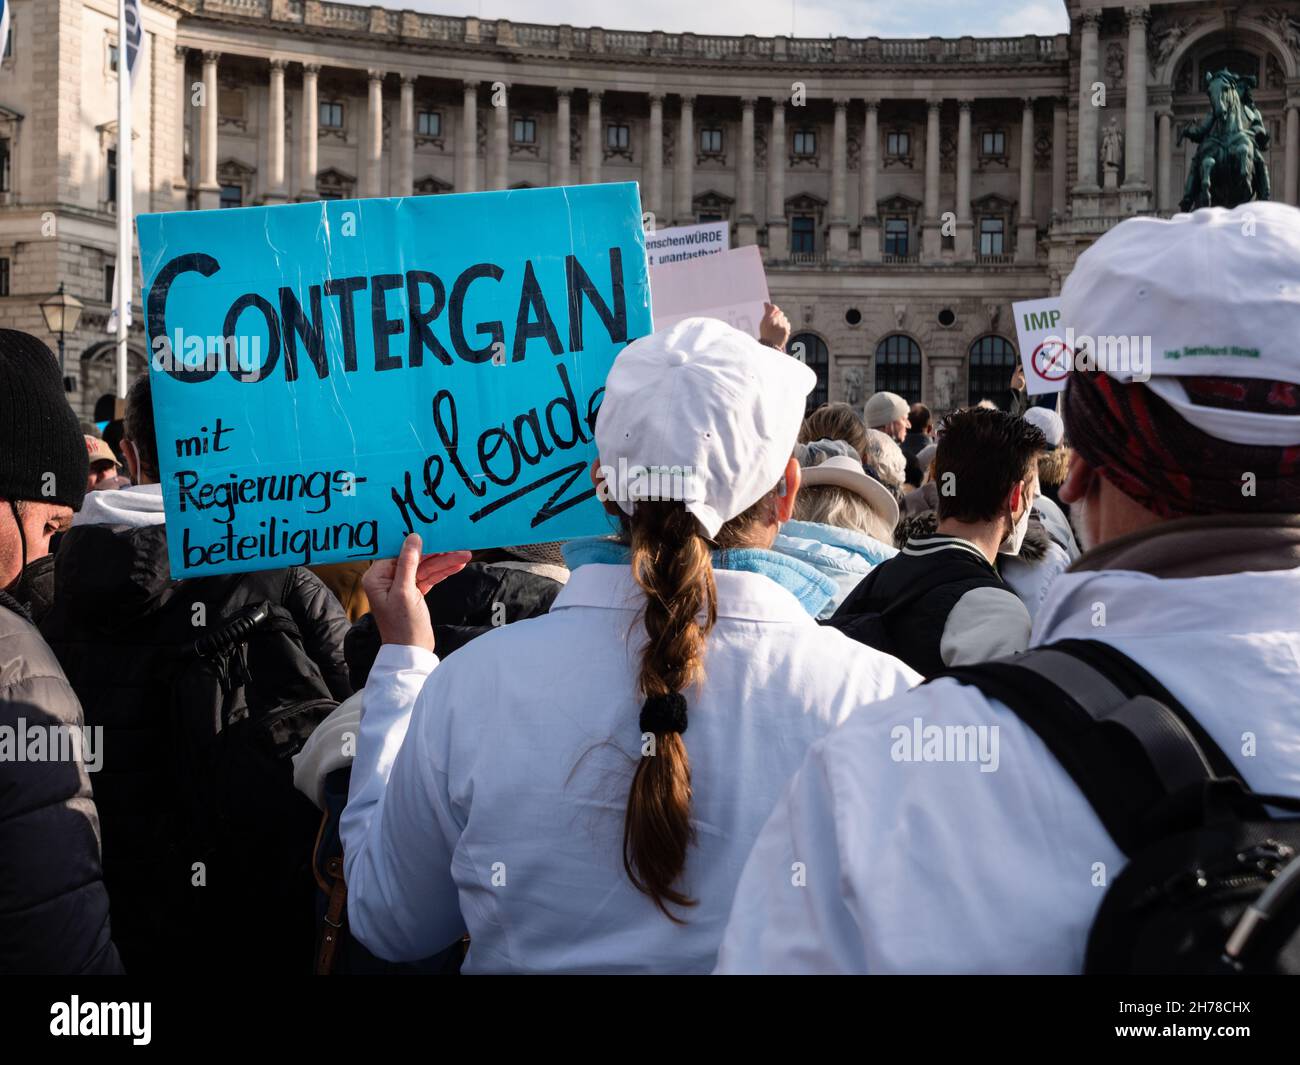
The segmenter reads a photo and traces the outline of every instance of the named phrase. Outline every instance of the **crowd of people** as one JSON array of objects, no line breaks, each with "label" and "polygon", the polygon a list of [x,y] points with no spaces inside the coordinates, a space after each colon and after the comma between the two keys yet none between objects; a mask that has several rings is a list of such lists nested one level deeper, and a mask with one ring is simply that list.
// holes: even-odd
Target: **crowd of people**
[{"label": "crowd of people", "polygon": [[[784,350],[790,323],[772,306],[757,339],[714,319],[692,318],[630,343],[613,361],[596,424],[592,482],[610,533],[570,541],[429,554],[412,534],[394,560],[173,579],[149,378],[130,389],[118,451],[71,413],[50,351],[26,333],[0,330],[0,924],[0,970],[27,973],[162,973],[255,967],[262,972],[1080,972],[1117,936],[1098,929],[1108,892],[1145,840],[1121,819],[1150,796],[1101,801],[1087,765],[1110,750],[1081,724],[1062,741],[1053,722],[1074,721],[1113,680],[1108,710],[1146,752],[1155,732],[1138,717],[1172,710],[1215,777],[1286,805],[1300,788],[1300,211],[1266,202],[1244,209],[1123,222],[1082,255],[1062,290],[1062,315],[1080,335],[1150,334],[1158,354],[1227,335],[1221,354],[1156,358],[1149,380],[1111,368],[1074,372],[1058,409],[1031,405],[1019,375],[995,401],[936,415],[889,392],[806,410],[816,375]],[[602,470],[689,470],[674,499],[634,476],[617,492]],[[1167,741],[1150,759],[1164,784],[1202,784]],[[1115,755],[1113,789],[1143,778],[1133,749]],[[1015,693],[1028,672],[1043,679],[1027,709]]]}]

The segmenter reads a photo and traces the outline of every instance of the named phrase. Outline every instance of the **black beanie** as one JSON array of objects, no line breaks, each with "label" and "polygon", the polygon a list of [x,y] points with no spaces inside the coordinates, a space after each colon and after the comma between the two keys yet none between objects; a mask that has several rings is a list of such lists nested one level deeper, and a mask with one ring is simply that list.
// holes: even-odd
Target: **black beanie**
[{"label": "black beanie", "polygon": [[79,510],[85,494],[88,471],[87,447],[77,417],[68,403],[55,356],[41,340],[20,331],[0,328],[0,500],[60,503]]}]

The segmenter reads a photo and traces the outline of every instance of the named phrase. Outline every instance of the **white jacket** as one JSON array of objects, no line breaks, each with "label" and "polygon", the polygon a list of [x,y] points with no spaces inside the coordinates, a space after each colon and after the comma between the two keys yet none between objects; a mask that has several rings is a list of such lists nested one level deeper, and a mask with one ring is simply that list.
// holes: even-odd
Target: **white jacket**
[{"label": "white jacket", "polygon": [[699,903],[681,914],[686,924],[673,924],[631,885],[621,863],[626,798],[641,746],[635,678],[643,633],[636,615],[642,598],[626,565],[587,564],[575,570],[547,616],[505,626],[462,647],[444,663],[421,649],[387,645],[381,650],[368,681],[348,804],[341,821],[352,932],[371,950],[385,959],[408,960],[434,954],[468,931],[472,938],[464,971],[707,972],[712,968],[740,870],[758,832],[810,745],[861,706],[905,689],[920,679],[902,664],[817,625],[790,593],[762,574],[717,570],[718,620],[708,640],[703,690],[689,691],[689,723],[685,743],[691,763],[696,839],[680,884]]},{"label": "white jacket", "polygon": [[[761,835],[743,875],[719,960],[718,972],[888,973],[893,972],[1079,972],[1088,930],[1106,888],[1097,884],[1096,863],[1103,863],[1106,883],[1112,883],[1126,861],[1066,772],[1032,731],[1001,705],[951,680],[942,680],[866,709],[812,751]],[[1145,667],[1195,716],[1257,791],[1300,794],[1300,571],[1295,569],[1165,580],[1132,570],[1066,573],[1055,580],[1035,625],[1034,645],[1069,637],[1106,640]],[[996,771],[983,771],[978,763],[894,761],[896,737],[914,731],[918,722],[997,727]],[[793,861],[805,863],[807,886],[793,887],[789,870]],[[1241,756],[1246,733],[1256,736],[1257,754]]]}]

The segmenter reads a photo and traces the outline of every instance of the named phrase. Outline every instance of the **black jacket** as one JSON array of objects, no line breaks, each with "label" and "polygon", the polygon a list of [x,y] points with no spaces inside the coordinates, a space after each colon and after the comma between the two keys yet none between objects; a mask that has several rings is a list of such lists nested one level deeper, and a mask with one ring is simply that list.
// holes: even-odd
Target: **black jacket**
[{"label": "black jacket", "polygon": [[[0,760],[0,974],[105,974],[121,972],[121,963],[110,937],[109,902],[101,872],[98,814],[83,760],[19,761],[14,751]],[[39,729],[49,736],[51,727],[81,728],[83,712],[57,660],[18,602],[0,591],[0,733],[17,743],[20,728],[28,739],[23,751],[31,751],[30,736]]]},{"label": "black jacket", "polygon": [[[978,549],[956,537],[936,535],[908,539],[899,555],[880,564],[850,593],[827,623],[860,640],[859,632],[874,632],[875,623],[863,624],[861,620],[890,612],[884,620],[889,645],[882,647],[928,678],[950,666],[1011,654],[1027,646],[1031,621],[1025,608]],[[973,648],[983,651],[972,657]]]},{"label": "black jacket", "polygon": [[[441,659],[493,627],[545,614],[562,586],[560,582],[529,568],[527,563],[472,562],[462,570],[431,588],[426,597],[434,629],[436,651]],[[366,614],[356,622],[346,639],[346,656],[354,689],[361,690],[382,644],[373,614]]]},{"label": "black jacket", "polygon": [[103,825],[105,879],[114,904],[115,935],[127,966],[133,970],[157,970],[180,947],[179,936],[169,935],[162,914],[188,912],[195,844],[185,839],[180,815],[189,794],[174,772],[181,762],[171,747],[179,731],[167,720],[182,647],[195,643],[199,615],[210,626],[242,607],[266,601],[284,607],[298,626],[307,655],[314,661],[334,697],[341,700],[351,694],[341,647],[348,623],[335,597],[309,570],[294,568],[176,580],[170,578],[165,526],[84,525],[72,528],[62,543],[56,564],[54,602],[41,628],[59,658],[91,724],[104,726],[105,759],[94,783]]}]

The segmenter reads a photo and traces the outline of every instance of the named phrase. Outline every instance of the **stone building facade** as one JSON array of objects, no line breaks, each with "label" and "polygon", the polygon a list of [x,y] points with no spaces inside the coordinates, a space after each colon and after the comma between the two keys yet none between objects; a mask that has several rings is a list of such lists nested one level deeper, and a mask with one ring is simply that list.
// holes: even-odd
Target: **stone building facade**
[{"label": "stone building facade", "polygon": [[[818,397],[860,402],[881,386],[944,409],[1001,392],[1016,358],[1010,302],[1056,293],[1080,251],[1123,217],[1175,211],[1195,145],[1177,143],[1180,128],[1206,111],[1202,72],[1226,66],[1258,77],[1255,99],[1273,135],[1269,163],[1274,198],[1297,204],[1300,169],[1300,3],[1155,0],[1121,6],[1098,0],[1065,0],[1071,32],[1051,37],[886,39],[713,36],[488,21],[311,0],[143,0],[145,40],[133,100],[136,210],[163,211],[359,196],[393,196],[634,179],[657,226],[726,218],[736,243],[761,245],[773,297],[786,310],[822,383]],[[0,66],[0,321],[45,336],[38,304],[62,283],[87,305],[79,331],[67,339],[73,404],[86,413],[112,383],[108,288],[114,263],[117,32],[114,0],[13,0],[12,41]],[[131,372],[146,365],[137,301]]]}]

